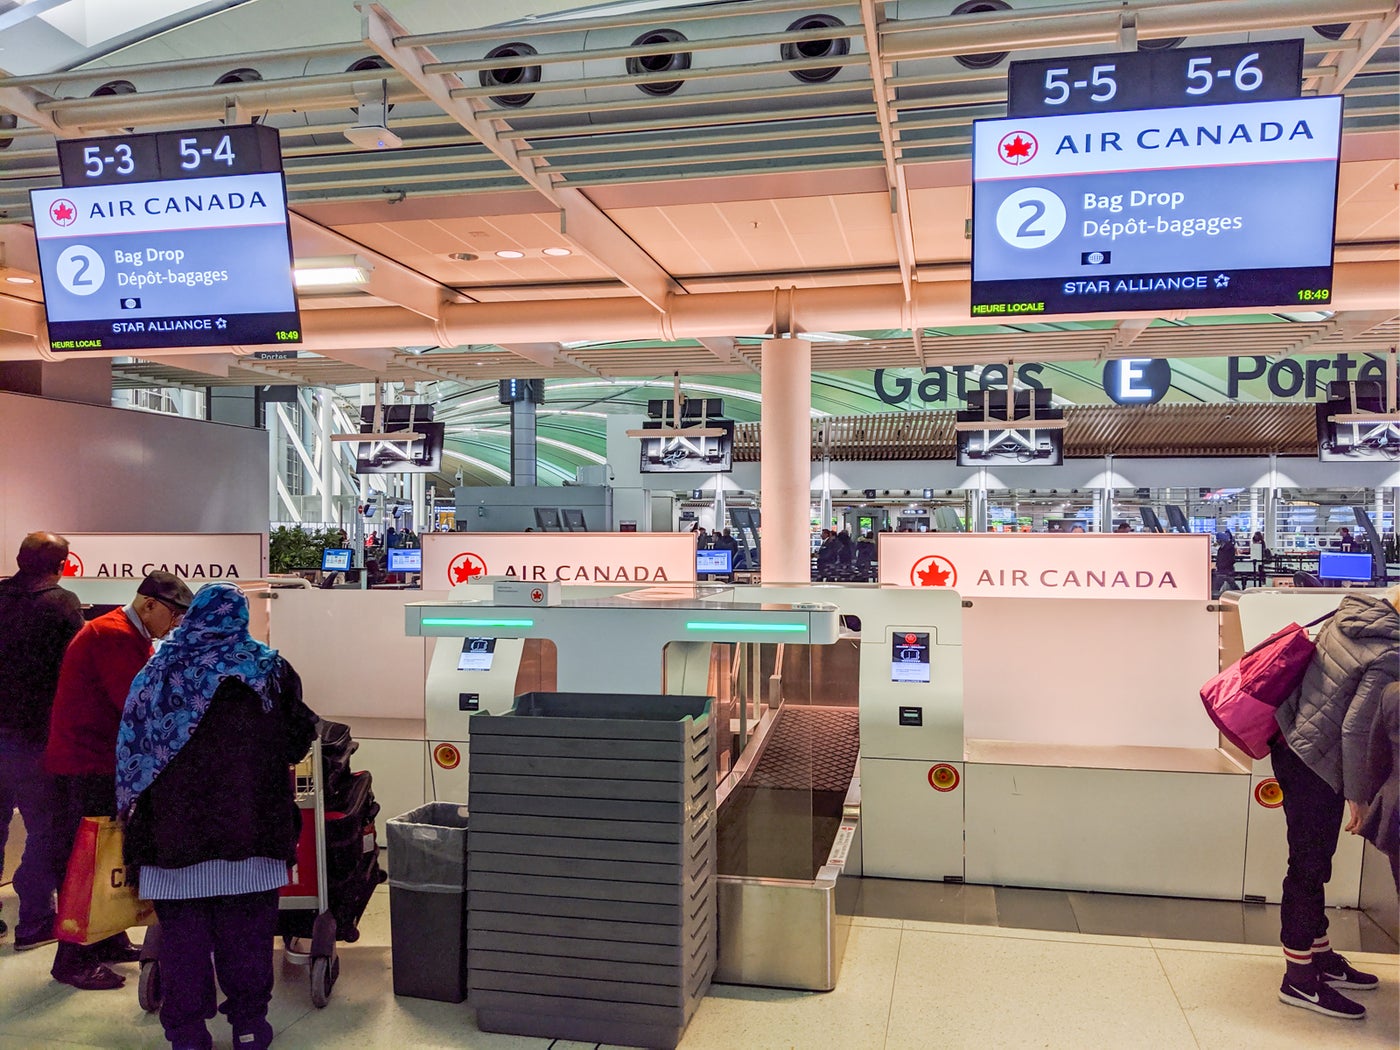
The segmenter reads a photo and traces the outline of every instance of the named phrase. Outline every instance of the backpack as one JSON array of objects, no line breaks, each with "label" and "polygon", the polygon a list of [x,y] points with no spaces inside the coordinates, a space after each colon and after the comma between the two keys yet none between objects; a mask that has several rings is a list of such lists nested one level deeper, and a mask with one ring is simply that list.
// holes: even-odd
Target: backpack
[{"label": "backpack", "polygon": [[1252,758],[1259,759],[1268,755],[1270,742],[1277,733],[1276,710],[1299,686],[1317,648],[1307,630],[1334,615],[1334,610],[1302,626],[1291,623],[1248,651],[1236,662],[1210,679],[1199,691],[1207,713],[1223,735]]}]

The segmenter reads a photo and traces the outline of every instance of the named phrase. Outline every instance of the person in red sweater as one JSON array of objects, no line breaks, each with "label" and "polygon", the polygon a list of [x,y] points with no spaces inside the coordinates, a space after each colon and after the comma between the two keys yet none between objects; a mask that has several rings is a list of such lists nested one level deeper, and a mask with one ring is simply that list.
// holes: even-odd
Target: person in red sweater
[{"label": "person in red sweater", "polygon": [[[57,779],[59,805],[55,834],[71,848],[83,816],[115,816],[116,745],[118,730],[132,681],[153,653],[153,640],[163,638],[179,624],[193,597],[187,585],[172,574],[157,570],[143,578],[131,603],[85,623],[64,654],[51,716],[44,768]],[[122,987],[125,979],[103,963],[137,961],[140,952],[123,933],[89,946],[59,943],[51,973],[56,980],[85,991]]]}]

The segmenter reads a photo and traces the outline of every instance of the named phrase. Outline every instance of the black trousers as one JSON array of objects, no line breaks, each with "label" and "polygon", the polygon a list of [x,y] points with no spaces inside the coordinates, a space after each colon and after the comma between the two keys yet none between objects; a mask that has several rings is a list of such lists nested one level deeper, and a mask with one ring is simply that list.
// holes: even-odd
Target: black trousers
[{"label": "black trousers", "polygon": [[[265,1020],[274,985],[273,953],[278,917],[278,891],[182,900],[158,900],[153,903],[161,927],[160,972],[164,997],[159,1016],[167,1038],[174,1047],[201,1047],[210,1045],[206,1021],[216,1015],[215,975],[227,1000],[223,1008],[233,1029],[236,1047],[262,1048],[271,1040],[272,1031]],[[245,1044],[238,1041],[244,1033],[255,1037]]]},{"label": "black trousers", "polygon": [[[55,818],[55,841],[62,843],[65,850],[61,871],[66,870],[67,856],[72,850],[81,821],[86,816],[111,817],[116,815],[115,775],[61,775],[56,778],[58,808]],[[51,972],[56,977],[71,974],[101,960],[105,949],[110,946],[126,946],[129,942],[125,933],[85,946],[59,942]]]},{"label": "black trousers", "polygon": [[1312,771],[1282,739],[1276,739],[1271,748],[1273,771],[1283,793],[1282,806],[1287,824],[1288,868],[1283,882],[1281,912],[1281,942],[1284,947],[1299,952],[1310,949],[1315,939],[1325,935],[1328,927],[1325,905],[1325,886],[1331,875],[1333,857],[1337,847],[1344,804],[1343,797]]}]

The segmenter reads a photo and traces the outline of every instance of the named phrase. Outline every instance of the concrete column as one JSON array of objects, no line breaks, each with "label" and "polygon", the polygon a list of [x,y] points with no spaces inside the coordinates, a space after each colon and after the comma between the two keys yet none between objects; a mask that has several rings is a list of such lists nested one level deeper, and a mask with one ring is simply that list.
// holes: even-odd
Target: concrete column
[{"label": "concrete column", "polygon": [[319,459],[319,477],[318,484],[321,501],[320,522],[329,523],[335,520],[332,496],[332,479],[334,471],[334,443],[329,439],[332,432],[331,392],[328,388],[316,392],[319,399],[318,412],[317,439]]},{"label": "concrete column", "polygon": [[810,512],[811,442],[811,343],[805,339],[772,339],[762,348],[761,387],[762,396],[760,494],[762,526],[760,561],[764,583],[807,583],[810,579],[810,551],[808,539],[808,520]]},{"label": "concrete column", "polygon": [[510,403],[510,450],[511,482],[513,486],[536,486],[537,480],[536,405],[527,399]]}]

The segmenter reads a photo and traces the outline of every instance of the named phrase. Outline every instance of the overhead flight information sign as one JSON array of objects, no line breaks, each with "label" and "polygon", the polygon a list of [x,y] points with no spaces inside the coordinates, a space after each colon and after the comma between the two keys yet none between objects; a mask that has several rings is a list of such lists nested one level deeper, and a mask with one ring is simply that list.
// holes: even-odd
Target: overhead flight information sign
[{"label": "overhead flight information sign", "polygon": [[973,130],[973,271],[971,309],[973,316],[1030,316],[1107,311],[1269,306],[1310,308],[1330,302],[1336,190],[1342,116],[1341,97],[1311,97],[1275,101],[977,121]]},{"label": "overhead flight information sign", "polygon": [[277,135],[272,128],[245,126],[59,142],[62,189],[31,191],[50,342],[55,351],[129,350],[210,345],[293,344],[300,341],[300,322],[294,289],[286,200]]}]

